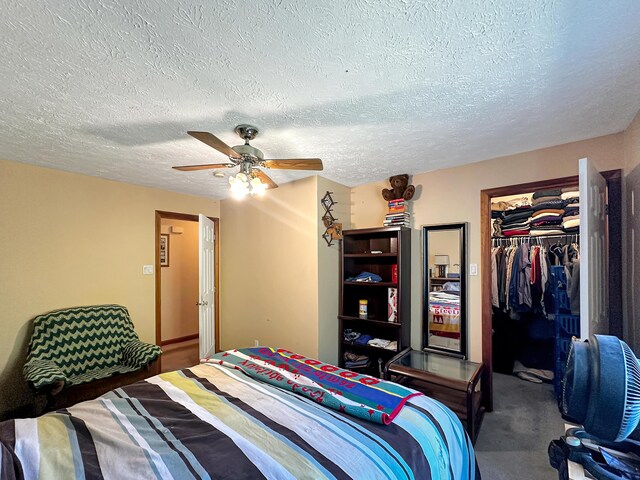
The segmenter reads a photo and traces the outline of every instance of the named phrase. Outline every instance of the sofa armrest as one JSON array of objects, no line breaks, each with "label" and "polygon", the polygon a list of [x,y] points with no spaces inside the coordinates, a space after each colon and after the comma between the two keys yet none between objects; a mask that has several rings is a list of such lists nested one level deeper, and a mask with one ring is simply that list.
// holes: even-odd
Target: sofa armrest
[{"label": "sofa armrest", "polygon": [[36,390],[40,390],[50,386],[54,395],[60,391],[68,380],[67,376],[63,372],[53,361],[32,359],[25,364],[23,370],[24,375],[27,381],[31,382]]},{"label": "sofa armrest", "polygon": [[136,368],[141,368],[146,366],[156,359],[162,352],[159,346],[137,341],[131,341],[122,348],[122,362],[124,365]]}]

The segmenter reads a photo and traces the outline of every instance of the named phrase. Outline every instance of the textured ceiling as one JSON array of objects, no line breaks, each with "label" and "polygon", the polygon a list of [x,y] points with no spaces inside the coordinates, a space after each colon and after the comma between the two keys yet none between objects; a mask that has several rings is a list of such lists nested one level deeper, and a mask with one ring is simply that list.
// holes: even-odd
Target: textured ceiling
[{"label": "textured ceiling", "polygon": [[[321,157],[325,165],[323,176],[349,186],[379,180],[391,174],[422,172],[625,130],[640,105],[640,1],[446,0],[439,1],[341,0],[310,2],[278,0],[231,0],[201,3],[178,0],[93,1],[89,0],[1,0],[0,17],[0,158],[217,198],[227,196],[227,179],[213,178],[210,172],[177,172],[171,165],[224,162],[224,156],[185,134],[187,130],[208,130],[233,146],[242,142],[232,131],[237,123],[253,123],[262,131],[252,144],[264,151],[265,158]],[[313,173],[269,170],[275,182],[284,183]]]}]

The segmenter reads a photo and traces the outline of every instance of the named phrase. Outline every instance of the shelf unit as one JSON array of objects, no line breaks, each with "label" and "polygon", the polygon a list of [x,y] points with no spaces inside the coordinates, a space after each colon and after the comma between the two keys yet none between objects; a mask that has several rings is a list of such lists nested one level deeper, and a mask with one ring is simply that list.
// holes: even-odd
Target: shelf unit
[{"label": "shelf unit", "polygon": [[[339,365],[345,367],[344,353],[348,351],[361,355],[368,355],[371,360],[369,367],[352,370],[378,376],[380,372],[378,359],[382,359],[382,368],[389,359],[410,344],[410,269],[411,229],[404,227],[383,227],[343,231],[343,239],[340,245],[340,280],[339,327]],[[366,345],[351,344],[344,341],[344,329],[350,329],[373,337],[397,342],[397,348],[387,349]],[[397,289],[397,322],[388,322],[388,297],[390,288]],[[360,282],[346,280],[357,275],[364,271],[374,273],[383,279],[379,282]],[[362,298],[368,300],[366,320],[359,317],[359,302]],[[393,265],[397,265],[397,281],[392,278]]]}]

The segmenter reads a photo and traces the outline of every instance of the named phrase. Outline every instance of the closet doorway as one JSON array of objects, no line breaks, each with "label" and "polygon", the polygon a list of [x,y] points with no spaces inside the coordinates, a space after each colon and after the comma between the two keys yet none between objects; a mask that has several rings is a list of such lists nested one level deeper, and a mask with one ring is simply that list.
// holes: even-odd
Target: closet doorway
[{"label": "closet doorway", "polygon": [[[487,411],[493,411],[493,395],[494,345],[492,294],[492,227],[491,200],[496,197],[516,196],[524,192],[533,192],[556,189],[565,189],[578,185],[579,181],[578,175],[562,178],[483,190],[481,194],[481,244],[482,274],[482,354],[485,367],[482,381],[483,401]],[[608,258],[608,284],[610,293],[608,306],[609,334],[622,336],[622,298],[621,287],[622,283],[621,205],[621,188],[622,170],[614,170],[601,173],[607,184],[608,211],[607,228],[609,240],[606,254]]]}]

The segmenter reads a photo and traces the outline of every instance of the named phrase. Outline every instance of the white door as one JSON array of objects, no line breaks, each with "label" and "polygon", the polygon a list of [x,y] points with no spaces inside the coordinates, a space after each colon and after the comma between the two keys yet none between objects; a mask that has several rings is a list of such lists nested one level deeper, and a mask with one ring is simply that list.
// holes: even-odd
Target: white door
[{"label": "white door", "polygon": [[214,261],[214,248],[215,242],[214,225],[213,221],[199,213],[199,330],[199,357],[203,359],[215,353],[215,306]]},{"label": "white door", "polygon": [[608,284],[606,198],[606,182],[586,157],[579,160],[580,227],[580,330],[581,338],[585,339],[595,333],[608,334]]}]

